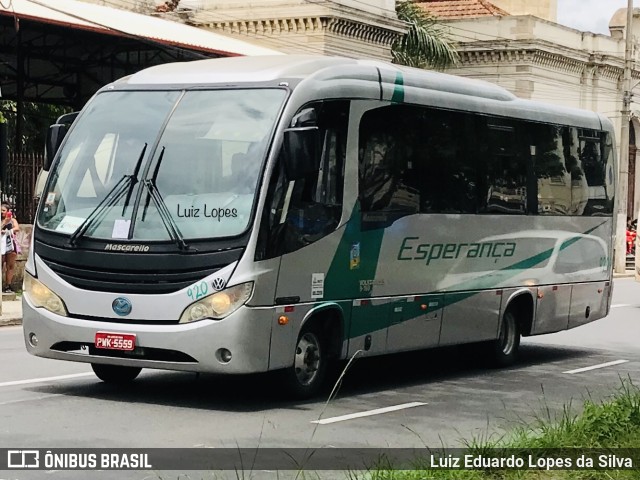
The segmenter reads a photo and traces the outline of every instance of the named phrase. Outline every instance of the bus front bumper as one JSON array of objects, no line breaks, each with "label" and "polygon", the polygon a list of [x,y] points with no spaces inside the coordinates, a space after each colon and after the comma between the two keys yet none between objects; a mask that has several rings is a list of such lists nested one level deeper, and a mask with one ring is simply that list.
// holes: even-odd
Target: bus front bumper
[{"label": "bus front bumper", "polygon": [[[56,315],[42,308],[36,308],[23,295],[23,331],[26,348],[30,354],[41,357],[71,361],[158,369],[237,374],[263,372],[269,370],[269,357],[273,309],[242,307],[228,317],[220,321],[204,320],[187,324],[173,324],[165,325],[137,323],[117,323],[108,320],[88,320]],[[135,335],[135,351],[95,349],[96,332],[105,332]],[[225,362],[221,356],[221,348],[231,352],[231,361]]]}]

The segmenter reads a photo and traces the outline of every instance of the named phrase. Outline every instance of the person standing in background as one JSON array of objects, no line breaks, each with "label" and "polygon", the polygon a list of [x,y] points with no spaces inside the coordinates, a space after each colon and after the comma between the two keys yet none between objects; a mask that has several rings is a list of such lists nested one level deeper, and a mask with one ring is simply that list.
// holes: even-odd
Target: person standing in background
[{"label": "person standing in background", "polygon": [[3,288],[3,292],[12,292],[11,285],[14,276],[16,264],[16,259],[19,248],[15,234],[19,231],[20,227],[18,221],[13,217],[9,204],[3,203],[1,207],[1,225],[0,229],[2,233],[2,241],[4,242],[2,250],[2,267],[4,275]]}]

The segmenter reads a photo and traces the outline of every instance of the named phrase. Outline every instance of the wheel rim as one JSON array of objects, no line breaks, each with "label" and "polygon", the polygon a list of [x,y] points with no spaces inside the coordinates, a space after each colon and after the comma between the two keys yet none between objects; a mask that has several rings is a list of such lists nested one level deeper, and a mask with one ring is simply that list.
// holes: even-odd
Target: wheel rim
[{"label": "wheel rim", "polygon": [[516,339],[514,334],[515,330],[514,319],[512,315],[505,315],[500,335],[500,343],[503,355],[509,355],[513,351],[515,344]]},{"label": "wheel rim", "polygon": [[307,332],[300,338],[296,347],[295,360],[294,365],[295,373],[299,383],[304,386],[308,386],[312,384],[317,376],[321,361],[320,348],[320,344],[318,338],[313,333]]}]

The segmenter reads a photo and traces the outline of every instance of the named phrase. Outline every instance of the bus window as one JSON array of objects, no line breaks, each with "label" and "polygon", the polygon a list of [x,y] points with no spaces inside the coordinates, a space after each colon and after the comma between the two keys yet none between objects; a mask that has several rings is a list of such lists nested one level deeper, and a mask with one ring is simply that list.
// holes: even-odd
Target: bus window
[{"label": "bus window", "polygon": [[532,124],[528,126],[531,137],[531,152],[533,160],[533,166],[537,183],[537,213],[541,215],[569,215],[572,208],[571,175],[565,167],[562,127],[545,124]]},{"label": "bus window", "polygon": [[528,213],[527,202],[527,162],[517,147],[518,143],[516,135],[515,122],[507,122],[489,118],[486,125],[485,135],[480,135],[487,142],[484,178],[484,189],[480,212],[496,214],[523,214]]},{"label": "bus window", "polygon": [[359,163],[359,190],[362,215],[362,225],[363,229],[383,227],[404,216],[419,213],[476,213],[476,158],[467,150],[471,142],[459,140],[468,138],[467,131],[469,114],[416,106],[394,105],[369,111],[362,118],[360,128]]},{"label": "bus window", "polygon": [[600,216],[612,214],[613,202],[609,197],[613,194],[607,190],[606,171],[608,159],[604,158],[600,132],[586,129],[578,129],[579,147],[579,161],[578,163],[581,173],[585,178],[588,189],[588,199],[583,214],[587,216]]}]

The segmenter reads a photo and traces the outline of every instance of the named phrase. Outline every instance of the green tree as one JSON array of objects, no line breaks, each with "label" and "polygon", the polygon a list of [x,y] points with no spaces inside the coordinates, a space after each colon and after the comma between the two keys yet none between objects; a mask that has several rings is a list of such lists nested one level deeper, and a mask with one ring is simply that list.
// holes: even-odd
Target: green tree
[{"label": "green tree", "polygon": [[398,18],[409,24],[409,29],[407,33],[396,41],[392,46],[393,63],[420,68],[433,68],[440,69],[457,64],[459,57],[443,26],[431,15],[410,0],[401,0],[396,2],[396,10]]},{"label": "green tree", "polygon": [[62,106],[40,103],[24,102],[22,112],[22,130],[20,138],[16,138],[16,131],[18,112],[16,101],[5,100],[0,102],[0,119],[4,118],[8,125],[9,134],[8,139],[9,151],[21,151],[27,153],[42,153],[45,143],[47,132],[49,125],[53,124],[60,115],[70,112],[72,108]]}]

